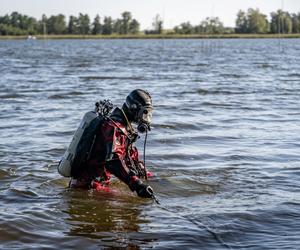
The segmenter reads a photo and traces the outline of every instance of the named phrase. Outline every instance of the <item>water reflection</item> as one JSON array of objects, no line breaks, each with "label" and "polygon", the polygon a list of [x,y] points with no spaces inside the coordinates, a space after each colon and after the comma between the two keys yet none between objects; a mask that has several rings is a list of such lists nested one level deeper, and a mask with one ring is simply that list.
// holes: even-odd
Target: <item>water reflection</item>
[{"label": "water reflection", "polygon": [[66,223],[70,225],[70,230],[66,235],[73,236],[79,236],[94,240],[99,243],[100,246],[115,247],[125,247],[131,249],[138,249],[142,246],[148,246],[156,240],[150,235],[142,233],[142,227],[149,222],[143,215],[143,208],[145,208],[145,201],[137,198],[129,193],[129,192],[113,190],[109,193],[103,191],[81,190],[74,190],[66,189],[63,195],[66,206],[65,213],[69,214]]}]

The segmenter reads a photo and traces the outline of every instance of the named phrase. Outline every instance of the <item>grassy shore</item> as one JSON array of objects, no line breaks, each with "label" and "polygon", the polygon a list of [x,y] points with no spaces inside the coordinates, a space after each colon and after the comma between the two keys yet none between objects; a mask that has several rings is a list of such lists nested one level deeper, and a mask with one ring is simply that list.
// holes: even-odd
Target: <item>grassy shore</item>
[{"label": "grassy shore", "polygon": [[[111,35],[45,35],[47,36],[41,35],[35,35],[36,39],[40,40],[45,39],[243,39],[247,38],[251,39],[270,38],[300,38],[300,34],[227,34],[195,35],[191,35],[169,34],[147,35],[143,34],[131,35],[122,35],[115,34]],[[0,36],[0,40],[22,40],[27,39],[27,36]]]}]

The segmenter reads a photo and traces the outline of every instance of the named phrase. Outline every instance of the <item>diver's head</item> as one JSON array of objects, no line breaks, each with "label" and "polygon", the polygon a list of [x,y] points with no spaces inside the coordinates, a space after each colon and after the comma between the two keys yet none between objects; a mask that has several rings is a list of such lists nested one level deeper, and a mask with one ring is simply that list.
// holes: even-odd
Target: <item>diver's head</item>
[{"label": "diver's head", "polygon": [[137,90],[134,90],[127,96],[126,101],[123,105],[122,109],[123,109],[127,116],[130,122],[135,122],[138,126],[138,132],[143,133],[150,130],[150,126],[151,122],[153,106],[152,105],[152,100],[150,94],[146,91],[139,89],[135,89]]}]

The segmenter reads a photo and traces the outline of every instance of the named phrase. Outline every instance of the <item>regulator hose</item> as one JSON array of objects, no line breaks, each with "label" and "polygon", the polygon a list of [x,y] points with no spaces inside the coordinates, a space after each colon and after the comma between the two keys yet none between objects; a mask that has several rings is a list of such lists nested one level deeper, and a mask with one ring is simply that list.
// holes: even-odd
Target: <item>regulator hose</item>
[{"label": "regulator hose", "polygon": [[146,129],[144,144],[143,156],[144,166],[144,175],[146,180],[148,180],[147,172],[146,167],[146,150],[147,136],[148,132]]}]

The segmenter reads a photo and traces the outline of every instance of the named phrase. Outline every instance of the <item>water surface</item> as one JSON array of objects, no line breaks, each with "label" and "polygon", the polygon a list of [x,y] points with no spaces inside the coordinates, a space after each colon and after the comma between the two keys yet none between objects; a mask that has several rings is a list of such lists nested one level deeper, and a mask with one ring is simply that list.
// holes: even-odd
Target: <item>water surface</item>
[{"label": "water surface", "polygon": [[[269,39],[254,40],[240,39],[236,40],[71,40],[49,41],[0,41],[0,195],[1,199],[0,216],[0,248],[27,249],[95,249],[124,247],[131,249],[298,249],[300,242],[300,162],[299,157],[300,133],[300,39]],[[56,167],[84,113],[93,108],[94,102],[108,97],[116,105],[121,105],[128,93],[135,88],[144,88],[152,94],[155,108],[153,119],[153,129],[149,137],[147,148],[147,163],[156,176],[148,182],[155,190],[162,205],[157,205],[152,201],[138,198],[123,184],[117,180],[113,181],[110,193],[67,189],[68,180],[57,173]],[[142,154],[143,137],[138,145]]]}]

